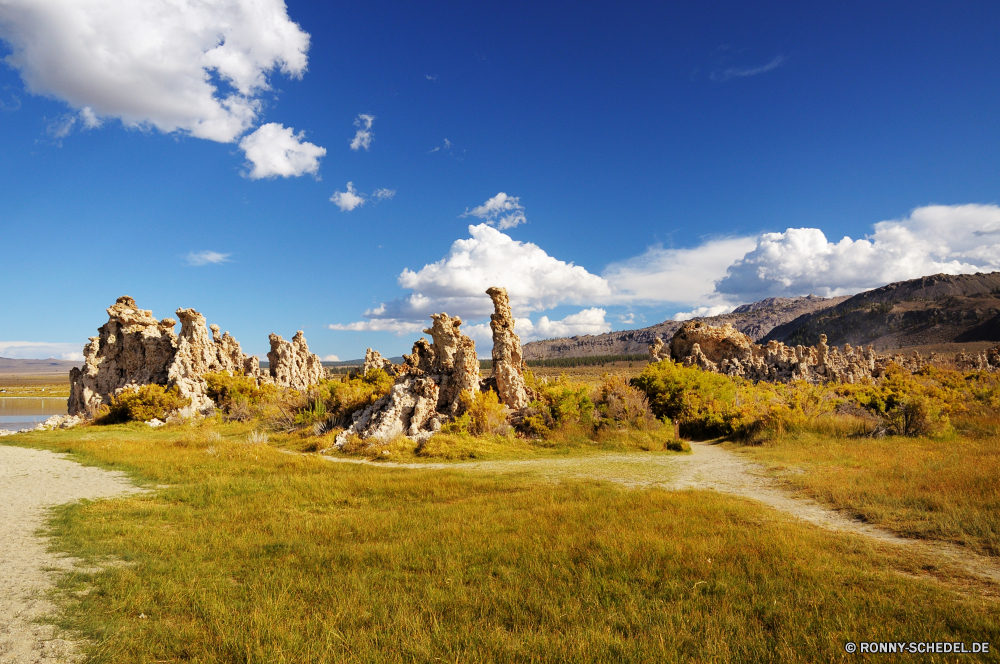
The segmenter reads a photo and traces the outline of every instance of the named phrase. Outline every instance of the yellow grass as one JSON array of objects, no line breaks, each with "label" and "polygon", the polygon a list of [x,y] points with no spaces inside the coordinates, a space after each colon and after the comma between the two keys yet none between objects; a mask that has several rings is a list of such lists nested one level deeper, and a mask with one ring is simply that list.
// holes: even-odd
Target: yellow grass
[{"label": "yellow grass", "polygon": [[880,439],[824,436],[813,433],[801,433],[770,441],[758,447],[735,448],[781,472],[793,469],[805,472],[782,472],[782,476],[792,487],[811,497],[905,536],[950,541],[993,556],[1000,555],[1000,449],[996,436],[978,438],[957,436],[946,439],[891,437]]},{"label": "yellow grass", "polygon": [[594,482],[535,483],[519,477],[336,464],[247,442],[250,426],[209,424],[158,429],[129,425],[29,434],[19,443],[71,453],[83,461],[125,470],[154,489],[147,494],[61,508],[52,526],[57,548],[92,562],[121,561],[100,572],[65,580],[65,591],[93,588],[87,594],[65,594],[65,624],[95,641],[91,653],[100,662],[198,661],[203,662],[477,661],[793,662],[852,661],[844,652],[845,641],[933,640],[1000,642],[996,601],[978,596],[967,597],[893,571],[918,572],[920,560],[892,560],[869,542],[792,522],[754,503],[709,492],[629,491]]}]

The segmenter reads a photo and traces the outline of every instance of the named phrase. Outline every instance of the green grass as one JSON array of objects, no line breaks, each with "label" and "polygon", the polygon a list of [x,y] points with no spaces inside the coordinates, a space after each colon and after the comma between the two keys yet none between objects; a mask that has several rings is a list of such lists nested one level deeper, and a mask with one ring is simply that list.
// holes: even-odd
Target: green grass
[{"label": "green grass", "polygon": [[1000,454],[996,437],[976,437],[954,436],[942,439],[895,437],[876,439],[799,433],[772,440],[758,447],[735,448],[779,471],[795,468],[806,472],[781,474],[785,481],[804,494],[905,536],[950,541],[992,556],[1000,556]]},{"label": "green grass", "polygon": [[54,547],[93,562],[120,561],[99,573],[70,576],[61,585],[66,592],[92,588],[85,594],[65,593],[63,623],[93,640],[91,654],[97,662],[608,661],[812,662],[853,660],[842,649],[846,640],[901,640],[1000,641],[996,601],[979,595],[961,596],[939,584],[899,575],[894,567],[915,575],[927,561],[893,558],[869,542],[793,522],[754,503],[709,492],[629,491],[594,482],[537,483],[518,477],[336,464],[245,442],[248,426],[209,425],[151,430],[140,424],[29,434],[18,443],[71,453],[84,462],[125,470],[155,490],[145,494],[60,508],[53,521]]}]

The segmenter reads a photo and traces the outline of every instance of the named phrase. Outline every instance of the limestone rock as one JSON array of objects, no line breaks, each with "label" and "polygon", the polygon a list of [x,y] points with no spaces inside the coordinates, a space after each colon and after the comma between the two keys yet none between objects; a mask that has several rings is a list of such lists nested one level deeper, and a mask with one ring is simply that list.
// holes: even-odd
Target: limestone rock
[{"label": "limestone rock", "polygon": [[991,348],[973,355],[971,355],[963,351],[959,353],[955,356],[955,365],[958,370],[965,371],[978,371],[993,372],[1000,371],[1000,344]]},{"label": "limestone rock", "polygon": [[730,323],[720,326],[713,326],[697,321],[691,321],[684,324],[675,334],[671,341],[670,352],[673,357],[682,358],[692,355],[693,346],[698,345],[701,351],[708,360],[717,364],[726,358],[747,361],[751,355],[753,343],[749,337],[735,329]]},{"label": "limestone rock", "polygon": [[258,358],[244,355],[238,342],[227,332],[221,334],[218,325],[206,326],[205,317],[193,309],[177,309],[176,314],[181,324],[180,335],[173,330],[178,321],[172,318],[155,319],[150,311],[139,309],[132,297],[122,296],[107,310],[109,320],[84,348],[84,365],[70,371],[71,387],[67,413],[92,418],[102,405],[108,405],[115,394],[149,384],[177,387],[181,396],[191,400],[191,405],[178,415],[186,416],[213,411],[215,405],[206,393],[204,374],[227,371],[234,375],[248,376],[258,382],[276,382],[281,386],[303,388],[318,381],[325,373],[318,357],[310,354],[300,331],[290,343],[272,335],[278,341],[280,360],[270,369],[281,373],[281,382],[260,371]]},{"label": "limestone rock", "polygon": [[486,292],[492,299],[496,311],[491,316],[491,326],[494,344],[492,354],[493,372],[501,402],[517,412],[528,406],[530,399],[524,382],[522,351],[519,337],[514,331],[515,322],[510,307],[508,294],[505,288],[491,287]]},{"label": "limestone rock", "polygon": [[916,352],[908,358],[898,354],[894,356],[877,354],[870,345],[864,349],[845,344],[843,350],[828,346],[826,335],[820,335],[819,344],[811,347],[799,346],[791,347],[772,339],[766,346],[753,343],[749,338],[728,325],[717,327],[698,322],[692,322],[684,325],[675,335],[670,344],[672,358],[686,366],[697,366],[707,371],[742,377],[753,381],[786,382],[802,380],[815,384],[828,382],[843,383],[856,383],[879,380],[884,377],[890,364],[895,364],[904,370],[916,372],[929,362]]},{"label": "limestone rock", "polygon": [[668,359],[670,357],[669,350],[664,351],[665,344],[661,338],[657,337],[648,346],[650,358],[650,362],[658,362],[664,359]]},{"label": "limestone rock", "polygon": [[[353,434],[365,440],[388,441],[403,434],[420,442],[439,430],[443,423],[460,414],[463,395],[473,396],[479,389],[479,363],[473,340],[460,332],[461,319],[443,313],[432,315],[432,326],[425,331],[432,336],[432,343],[423,338],[414,343],[412,355],[404,356],[406,361],[390,392],[368,407],[353,414],[351,425],[336,437],[335,446],[341,447]],[[376,351],[366,353],[366,365],[385,360]]]},{"label": "limestone rock", "polygon": [[384,371],[390,376],[398,374],[393,363],[388,359],[383,357],[378,351],[368,348],[366,354],[363,366],[360,375],[365,376],[370,370],[379,369]]},{"label": "limestone rock", "polygon": [[317,383],[327,375],[319,356],[310,353],[303,333],[300,329],[289,343],[280,336],[273,333],[269,335],[271,350],[267,353],[270,375],[276,385],[293,389],[303,390]]}]

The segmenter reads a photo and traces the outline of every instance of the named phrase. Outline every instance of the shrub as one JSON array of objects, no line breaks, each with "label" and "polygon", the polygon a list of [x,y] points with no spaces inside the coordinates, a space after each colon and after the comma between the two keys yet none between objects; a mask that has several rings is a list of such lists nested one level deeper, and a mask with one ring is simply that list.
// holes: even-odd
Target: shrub
[{"label": "shrub", "polygon": [[181,397],[177,386],[168,389],[160,385],[151,384],[132,389],[126,389],[113,397],[110,406],[105,414],[101,415],[96,421],[100,424],[112,424],[133,421],[149,421],[153,419],[164,420],[171,412],[181,409],[190,405],[191,399]]},{"label": "shrub", "polygon": [[267,400],[274,397],[279,391],[277,387],[271,384],[258,385],[255,379],[247,376],[232,376],[229,372],[207,373],[205,379],[207,387],[206,391],[208,395],[223,412],[228,420],[247,421],[258,415],[261,405]]},{"label": "shrub", "polygon": [[492,434],[499,435],[505,434],[509,427],[508,422],[509,410],[499,401],[499,395],[493,390],[479,391],[472,397],[463,394],[462,399],[466,413],[469,417],[468,431],[474,435]]},{"label": "shrub", "polygon": [[649,406],[649,402],[645,394],[631,385],[621,376],[613,375],[604,377],[604,381],[599,390],[597,401],[597,409],[606,420],[620,426],[628,426],[643,429],[657,426],[657,421]]}]

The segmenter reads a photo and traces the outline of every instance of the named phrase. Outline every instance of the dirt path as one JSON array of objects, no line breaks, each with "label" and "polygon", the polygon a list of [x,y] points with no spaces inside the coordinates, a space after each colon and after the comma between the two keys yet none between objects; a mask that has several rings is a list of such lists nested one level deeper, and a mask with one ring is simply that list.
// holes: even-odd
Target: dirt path
[{"label": "dirt path", "polygon": [[899,546],[942,562],[946,562],[977,578],[1000,585],[1000,562],[948,543],[910,539],[857,520],[810,500],[793,497],[778,487],[777,483],[766,475],[763,468],[720,446],[709,443],[692,442],[692,455],[607,454],[563,459],[445,463],[409,463],[375,462],[324,456],[332,462],[363,463],[379,466],[432,469],[459,469],[493,473],[527,473],[544,480],[575,479],[597,479],[636,488],[659,487],[671,490],[697,489],[718,491],[752,499],[808,522],[832,530],[853,533],[885,543]]},{"label": "dirt path", "polygon": [[73,568],[74,560],[47,552],[47,542],[35,533],[43,524],[49,507],[82,499],[98,499],[141,491],[127,480],[123,474],[80,465],[54,453],[0,445],[0,664],[26,664],[76,661],[76,643],[54,637],[54,627],[33,623],[38,618],[55,611],[45,592],[53,586],[52,573],[46,570],[68,570]]}]

